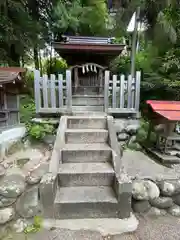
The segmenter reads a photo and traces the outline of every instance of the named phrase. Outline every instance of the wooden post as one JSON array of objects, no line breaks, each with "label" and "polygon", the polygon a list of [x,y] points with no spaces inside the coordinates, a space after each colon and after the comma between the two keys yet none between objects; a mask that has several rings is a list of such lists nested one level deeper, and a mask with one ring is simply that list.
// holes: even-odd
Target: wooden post
[{"label": "wooden post", "polygon": [[109,71],[105,71],[105,76],[104,91],[104,111],[107,112],[108,112],[109,104],[109,82],[110,72]]},{"label": "wooden post", "polygon": [[44,108],[48,108],[48,76],[47,75],[43,75],[43,80],[42,84],[43,90],[43,106]]},{"label": "wooden post", "polygon": [[136,71],[136,75],[135,90],[135,108],[138,112],[139,111],[140,99],[140,87],[141,77],[141,73],[139,70],[137,73]]},{"label": "wooden post", "polygon": [[123,75],[121,75],[120,80],[120,108],[123,109],[124,107],[125,96],[124,92],[125,76]]},{"label": "wooden post", "polygon": [[72,107],[72,87],[71,76],[71,72],[72,71],[68,70],[66,72],[66,103],[68,111],[71,111]]},{"label": "wooden post", "polygon": [[117,84],[117,75],[113,75],[113,81],[112,85],[113,83],[112,87],[113,85],[112,94],[112,108],[117,108],[116,103],[116,98]]},{"label": "wooden post", "polygon": [[74,71],[75,85],[74,93],[75,91],[75,94],[77,90],[79,85],[79,81],[78,72],[78,68],[76,67],[75,66]]},{"label": "wooden post", "polygon": [[60,74],[58,76],[58,87],[59,101],[59,108],[63,107],[63,76],[64,75]]},{"label": "wooden post", "polygon": [[102,69],[99,69],[99,93],[100,95],[103,91],[103,88],[102,90],[103,86],[103,73]]},{"label": "wooden post", "polygon": [[51,74],[51,81],[50,79],[51,83],[50,81],[51,87],[51,104],[52,108],[56,108],[56,99],[55,84],[55,75],[53,74]]},{"label": "wooden post", "polygon": [[132,77],[130,74],[128,77],[127,89],[128,87],[127,92],[127,97],[128,95],[127,104],[127,108],[130,109],[131,107],[132,101],[131,103],[132,91]]},{"label": "wooden post", "polygon": [[41,100],[40,85],[40,72],[39,70],[35,70],[34,73],[34,85],[35,97],[36,113],[38,113],[41,107]]}]

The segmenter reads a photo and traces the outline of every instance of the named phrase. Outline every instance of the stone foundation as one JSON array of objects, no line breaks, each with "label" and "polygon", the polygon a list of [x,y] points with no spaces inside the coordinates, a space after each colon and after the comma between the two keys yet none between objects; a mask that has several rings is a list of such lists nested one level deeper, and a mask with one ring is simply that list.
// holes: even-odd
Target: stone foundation
[{"label": "stone foundation", "polygon": [[157,179],[156,181],[146,180],[134,180],[132,184],[132,208],[135,212],[143,214],[145,213],[149,213],[152,215],[164,215],[167,213],[177,217],[180,217],[180,180],[161,180]]}]

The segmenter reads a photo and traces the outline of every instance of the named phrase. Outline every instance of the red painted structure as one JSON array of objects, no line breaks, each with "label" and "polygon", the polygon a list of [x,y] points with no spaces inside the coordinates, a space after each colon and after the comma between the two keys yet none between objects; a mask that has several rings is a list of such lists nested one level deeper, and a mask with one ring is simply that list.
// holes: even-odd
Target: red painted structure
[{"label": "red painted structure", "polygon": [[163,118],[170,121],[180,121],[180,101],[163,101],[149,100],[145,103],[147,103],[153,112],[157,114],[157,119],[158,117],[159,114],[159,118]]}]

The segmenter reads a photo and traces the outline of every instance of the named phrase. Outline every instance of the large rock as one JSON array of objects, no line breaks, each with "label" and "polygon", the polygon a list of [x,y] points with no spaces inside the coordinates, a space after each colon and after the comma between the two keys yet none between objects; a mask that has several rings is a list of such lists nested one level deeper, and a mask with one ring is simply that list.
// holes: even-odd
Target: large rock
[{"label": "large rock", "polygon": [[46,135],[43,139],[43,141],[44,143],[50,145],[48,144],[53,145],[54,145],[56,138],[56,136],[54,135]]},{"label": "large rock", "polygon": [[4,224],[10,221],[14,218],[15,214],[15,213],[14,209],[10,207],[11,208],[0,209],[0,225]]},{"label": "large rock", "polygon": [[140,213],[144,213],[149,211],[151,207],[149,203],[149,201],[145,200],[139,201],[133,200],[132,203],[132,207],[134,211],[135,212]]},{"label": "large rock", "polygon": [[174,203],[180,206],[180,194],[173,196],[173,199]]},{"label": "large rock", "polygon": [[119,133],[118,136],[118,141],[125,141],[129,139],[129,135],[126,133]]},{"label": "large rock", "polygon": [[26,182],[31,185],[34,184],[36,184],[40,182],[43,175],[48,171],[49,165],[48,163],[43,163],[39,166],[37,167],[39,168],[33,169],[35,170],[31,172],[26,178]]},{"label": "large rock", "polygon": [[40,205],[38,199],[38,187],[34,187],[29,190],[28,190],[21,195],[17,201],[16,206],[17,213],[23,218],[31,218],[39,214],[40,212]]},{"label": "large rock", "polygon": [[12,205],[16,200],[16,198],[7,198],[3,196],[0,196],[0,208],[2,208]]},{"label": "large rock", "polygon": [[136,180],[133,182],[132,189],[132,194],[134,199],[139,200],[149,200],[154,199],[159,197],[160,193],[159,189],[156,184],[149,180]]},{"label": "large rock", "polygon": [[132,135],[135,135],[137,132],[140,126],[139,124],[130,124],[132,125],[128,125],[125,130],[126,132]]},{"label": "large rock", "polygon": [[168,209],[168,212],[172,215],[178,217],[180,217],[180,206],[176,205],[172,206],[172,207]]},{"label": "large rock", "polygon": [[114,126],[117,133],[121,133],[125,131],[126,125],[126,120],[122,119],[115,119]]},{"label": "large rock", "polygon": [[164,209],[172,207],[173,203],[173,202],[172,198],[168,197],[157,197],[159,198],[152,199],[150,200],[150,204],[154,207],[161,209]]},{"label": "large rock", "polygon": [[162,181],[161,181],[157,183],[160,189],[162,195],[165,196],[172,196],[176,194],[180,193],[180,181],[178,180],[164,180]]},{"label": "large rock", "polygon": [[25,189],[25,181],[24,176],[23,176],[19,174],[11,174],[4,177],[3,178],[0,182],[0,195],[1,195],[8,198],[15,198],[21,194]]}]

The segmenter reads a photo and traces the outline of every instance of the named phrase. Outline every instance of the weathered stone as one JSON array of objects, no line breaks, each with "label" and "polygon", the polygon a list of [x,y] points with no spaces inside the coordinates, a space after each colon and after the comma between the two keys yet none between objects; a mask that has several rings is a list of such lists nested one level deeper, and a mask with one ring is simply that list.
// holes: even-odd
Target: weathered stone
[{"label": "weathered stone", "polygon": [[54,144],[55,140],[56,140],[56,136],[54,135],[47,135],[43,138],[43,142],[49,145],[50,144]]},{"label": "weathered stone", "polygon": [[126,132],[132,135],[136,134],[140,126],[141,125],[135,124],[131,124],[133,125],[128,125],[125,130]]},{"label": "weathered stone", "polygon": [[10,207],[11,208],[0,209],[0,225],[4,224],[10,221],[14,218],[15,214],[15,213],[14,209]]},{"label": "weathered stone", "polygon": [[176,194],[180,193],[180,181],[178,180],[163,180],[165,181],[161,181],[157,183],[160,189],[162,195],[165,196],[172,196]]},{"label": "weathered stone", "polygon": [[174,203],[180,206],[180,194],[173,196],[173,199]]},{"label": "weathered stone", "polygon": [[9,206],[13,204],[16,200],[16,198],[7,198],[3,196],[0,196],[0,208],[8,207]]},{"label": "weathered stone", "polygon": [[162,216],[166,215],[167,211],[166,213],[166,210],[157,208],[155,207],[150,207],[152,208],[148,211],[147,215],[150,216]]},{"label": "weathered stone", "polygon": [[3,178],[0,182],[0,195],[1,195],[8,198],[15,198],[21,194],[25,189],[25,182],[24,177],[18,174],[13,174],[3,177]]},{"label": "weathered stone", "polygon": [[147,200],[154,199],[158,197],[159,197],[160,193],[159,189],[156,184],[149,180],[135,180],[133,183],[132,190],[132,194],[134,199],[139,200]]},{"label": "weathered stone", "polygon": [[134,200],[133,199],[132,206],[134,211],[138,213],[144,213],[149,211],[151,207],[149,203],[149,201],[145,200],[138,201]]},{"label": "weathered stone", "polygon": [[31,158],[21,158],[16,160],[16,165],[17,163],[18,167],[22,168],[30,159]]},{"label": "weathered stone", "polygon": [[172,206],[172,207],[168,209],[168,212],[172,215],[178,217],[180,217],[180,206],[176,205]]},{"label": "weathered stone", "polygon": [[129,140],[128,144],[131,144],[136,142],[136,136],[134,135],[135,136],[131,136]]},{"label": "weathered stone", "polygon": [[129,135],[126,133],[119,133],[118,136],[118,141],[125,141],[129,139]]},{"label": "weathered stone", "polygon": [[19,233],[23,232],[26,227],[28,226],[28,222],[24,219],[19,219],[14,223],[13,228],[15,231],[15,232]]},{"label": "weathered stone", "polygon": [[6,172],[6,171],[5,167],[1,164],[0,165],[0,177],[4,176]]},{"label": "weathered stone", "polygon": [[44,174],[48,171],[49,165],[48,163],[42,163],[41,165],[29,174],[26,178],[26,182],[29,184],[36,184],[40,182],[42,177],[43,177]]},{"label": "weathered stone", "polygon": [[157,197],[159,198],[152,199],[150,200],[150,204],[155,207],[160,209],[164,209],[172,207],[173,203],[173,202],[172,198],[168,197]]},{"label": "weathered stone", "polygon": [[38,199],[38,187],[34,187],[29,190],[28,190],[21,195],[17,201],[16,206],[17,213],[22,217],[25,218],[29,218],[33,217],[39,213],[40,211],[40,205]]},{"label": "weathered stone", "polygon": [[121,133],[124,132],[124,131],[126,127],[126,121],[123,119],[115,119],[114,126],[117,133]]}]

